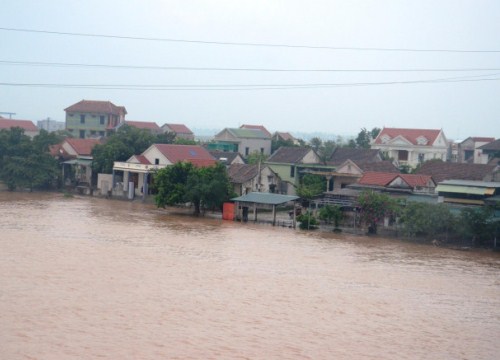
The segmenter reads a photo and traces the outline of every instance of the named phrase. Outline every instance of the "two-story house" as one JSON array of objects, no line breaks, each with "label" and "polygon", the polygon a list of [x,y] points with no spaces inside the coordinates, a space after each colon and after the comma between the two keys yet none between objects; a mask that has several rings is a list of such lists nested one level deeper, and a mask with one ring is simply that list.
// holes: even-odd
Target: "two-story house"
[{"label": "two-story house", "polygon": [[271,155],[271,136],[260,129],[234,128],[226,128],[214,136],[214,143],[208,144],[208,149],[212,151],[215,150],[239,152],[242,156],[246,157],[252,153],[257,152],[266,155]]},{"label": "two-story house", "polygon": [[186,125],[182,124],[167,124],[169,123],[165,124],[161,127],[162,132],[170,132],[175,134],[176,138],[184,139],[193,141],[195,138],[194,134]]},{"label": "two-story house", "polygon": [[418,129],[388,128],[384,128],[380,132],[371,145],[371,148],[380,150],[387,158],[392,158],[400,166],[407,166],[414,168],[428,160],[439,159],[444,161],[447,159],[448,147],[448,142],[442,130],[436,129]]},{"label": "two-story house", "polygon": [[495,138],[489,137],[469,137],[460,143],[458,147],[458,156],[459,162],[463,163],[488,164],[488,158],[487,154],[483,154],[483,150],[479,147],[495,141]]},{"label": "two-story house", "polygon": [[109,132],[113,131],[119,124],[124,122],[127,112],[124,106],[117,106],[109,101],[83,100],[70,106],[64,110],[66,113],[66,130],[76,138],[90,138],[103,137],[107,136]]}]

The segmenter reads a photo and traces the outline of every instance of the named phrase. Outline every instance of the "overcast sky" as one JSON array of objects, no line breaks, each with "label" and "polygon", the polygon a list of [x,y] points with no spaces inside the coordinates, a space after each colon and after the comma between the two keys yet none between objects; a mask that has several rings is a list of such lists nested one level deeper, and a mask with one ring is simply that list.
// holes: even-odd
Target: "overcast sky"
[{"label": "overcast sky", "polygon": [[[392,0],[354,1],[317,0],[299,1],[289,0],[135,1],[131,0],[39,1],[1,1],[0,61],[0,112],[15,112],[18,119],[40,120],[48,117],[64,122],[63,109],[83,99],[106,100],[126,107],[128,120],[153,121],[161,125],[165,123],[183,123],[193,129],[219,129],[247,124],[263,124],[271,131],[310,132],[317,131],[344,135],[357,134],[361,128],[383,127],[442,128],[449,139],[464,139],[469,136],[500,136],[500,0]],[[136,39],[54,34],[45,32],[122,36]],[[36,65],[32,62],[107,66],[75,66]],[[339,71],[255,71],[260,69],[277,70],[343,70]],[[351,70],[449,70],[445,71],[355,71]],[[27,86],[25,84],[58,84],[53,87]],[[260,46],[238,45],[248,43],[291,46]],[[66,85],[92,85],[92,88],[70,87]],[[438,51],[389,51],[393,50],[442,50]],[[152,39],[191,41],[161,41]]]}]

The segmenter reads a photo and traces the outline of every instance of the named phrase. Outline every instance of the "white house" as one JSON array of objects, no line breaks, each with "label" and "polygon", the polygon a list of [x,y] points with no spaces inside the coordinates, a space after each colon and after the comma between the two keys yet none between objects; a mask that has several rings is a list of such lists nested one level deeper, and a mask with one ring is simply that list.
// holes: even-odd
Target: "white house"
[{"label": "white house", "polygon": [[448,142],[442,130],[434,129],[414,129],[392,128],[384,128],[375,139],[371,145],[371,148],[380,150],[386,157],[394,159],[399,166],[409,166],[413,168],[427,160],[438,159],[446,161],[448,150]]}]

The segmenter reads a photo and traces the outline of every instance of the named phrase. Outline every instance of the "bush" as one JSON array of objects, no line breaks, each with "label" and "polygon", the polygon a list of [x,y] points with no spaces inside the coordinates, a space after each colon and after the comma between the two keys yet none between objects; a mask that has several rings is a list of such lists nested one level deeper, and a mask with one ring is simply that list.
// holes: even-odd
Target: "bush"
[{"label": "bush", "polygon": [[305,230],[313,230],[318,228],[319,223],[315,216],[310,212],[305,212],[307,213],[302,214],[297,217],[297,221],[299,222],[299,228]]},{"label": "bush", "polygon": [[401,222],[403,225],[403,231],[406,235],[411,237],[418,236],[433,238],[437,237],[448,236],[450,231],[456,227],[456,218],[450,211],[448,206],[444,204],[433,204],[427,203],[409,202],[402,211]]}]

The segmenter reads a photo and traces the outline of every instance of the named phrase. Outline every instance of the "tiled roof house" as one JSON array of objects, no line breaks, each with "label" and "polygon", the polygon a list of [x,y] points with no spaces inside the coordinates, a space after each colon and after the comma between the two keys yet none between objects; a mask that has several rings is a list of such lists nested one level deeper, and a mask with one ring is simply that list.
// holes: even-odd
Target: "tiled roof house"
[{"label": "tiled roof house", "polygon": [[430,161],[423,164],[416,172],[417,174],[430,175],[438,183],[447,180],[465,180],[488,181],[498,181],[498,166],[494,165],[482,164],[456,163],[437,161]]},{"label": "tiled roof house", "polygon": [[154,122],[139,121],[125,120],[123,123],[136,128],[147,130],[154,134],[158,134],[161,133],[161,128]]},{"label": "tiled roof house", "polygon": [[194,134],[186,125],[182,124],[165,124],[160,129],[164,132],[171,132],[175,134],[177,138],[180,138],[188,140],[194,140]]},{"label": "tiled roof house", "polygon": [[39,130],[34,124],[31,120],[27,120],[7,119],[2,117],[0,117],[0,130],[5,129],[9,129],[18,127],[24,130],[24,134],[31,137],[32,138],[37,135],[39,134]]},{"label": "tiled roof house", "polygon": [[392,158],[397,162],[399,166],[404,165],[414,168],[418,165],[426,161],[435,159],[446,160],[448,151],[448,142],[442,130],[436,129],[417,129],[395,128],[383,128],[373,142],[370,148],[380,150],[388,158]]},{"label": "tiled roof house", "polygon": [[123,123],[127,112],[124,106],[117,106],[109,101],[86,100],[82,100],[64,109],[66,116],[66,130],[74,136],[72,137],[82,138],[103,137],[114,130],[119,124]]}]

